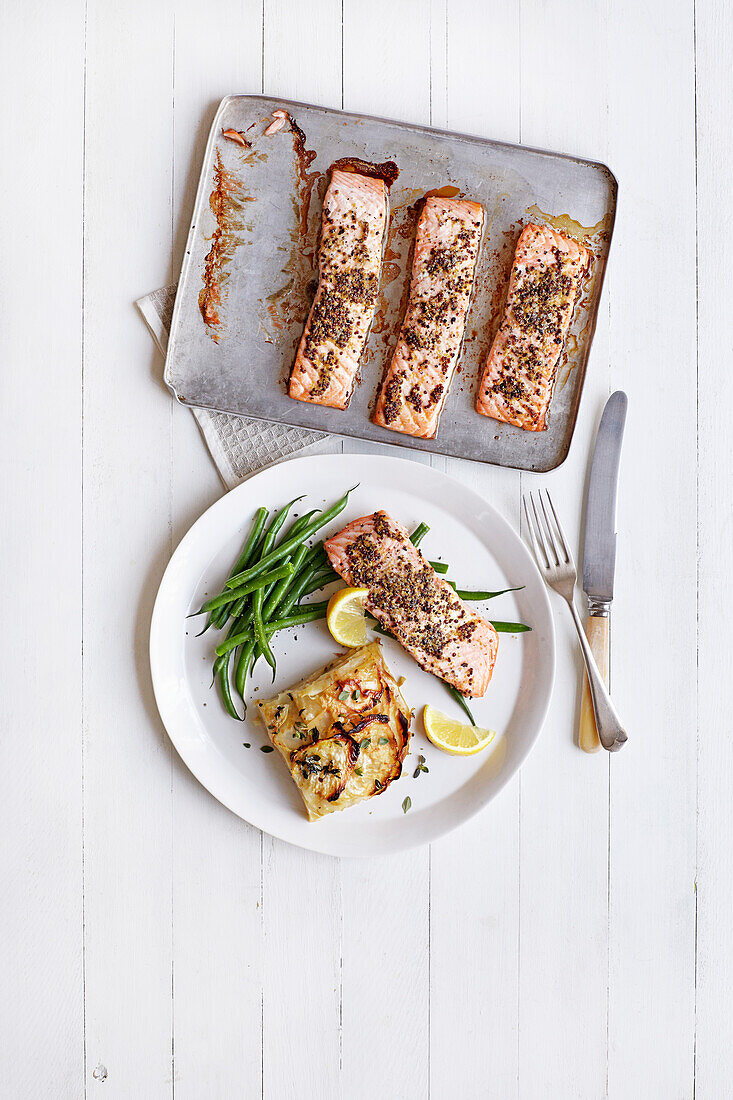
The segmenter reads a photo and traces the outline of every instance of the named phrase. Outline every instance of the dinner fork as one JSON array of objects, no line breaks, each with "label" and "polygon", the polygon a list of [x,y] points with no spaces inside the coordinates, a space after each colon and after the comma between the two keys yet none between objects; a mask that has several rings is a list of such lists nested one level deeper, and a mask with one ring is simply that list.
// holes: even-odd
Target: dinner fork
[{"label": "dinner fork", "polygon": [[548,491],[537,493],[539,508],[533,492],[523,495],[523,504],[535,555],[540,572],[548,586],[564,598],[570,609],[577,631],[587,671],[591,697],[600,742],[607,751],[617,751],[627,741],[627,737],[595,661],[574,602],[574,594],[577,576],[575,563]]}]

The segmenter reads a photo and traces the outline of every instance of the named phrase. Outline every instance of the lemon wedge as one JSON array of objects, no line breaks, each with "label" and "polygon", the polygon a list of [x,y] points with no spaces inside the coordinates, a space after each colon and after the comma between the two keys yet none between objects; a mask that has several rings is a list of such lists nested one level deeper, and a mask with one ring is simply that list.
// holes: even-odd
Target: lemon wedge
[{"label": "lemon wedge", "polygon": [[330,632],[336,641],[345,646],[355,648],[366,644],[368,639],[365,615],[365,607],[369,589],[364,588],[346,587],[336,592],[329,600],[327,611],[327,624]]},{"label": "lemon wedge", "polygon": [[495,736],[495,731],[473,726],[449,717],[428,704],[423,709],[423,724],[429,740],[438,748],[450,754],[466,756],[475,754],[486,748]]}]

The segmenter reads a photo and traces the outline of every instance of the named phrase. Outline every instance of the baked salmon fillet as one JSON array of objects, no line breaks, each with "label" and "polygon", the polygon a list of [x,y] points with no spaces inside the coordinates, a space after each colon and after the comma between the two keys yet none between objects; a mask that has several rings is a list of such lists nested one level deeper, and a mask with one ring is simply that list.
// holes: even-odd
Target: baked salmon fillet
[{"label": "baked salmon fillet", "polygon": [[319,258],[319,281],[315,297],[298,349],[289,384],[289,395],[295,399],[343,409],[347,407],[377,301],[384,238],[387,219],[387,193],[383,180],[334,168],[325,197]]},{"label": "baked salmon fillet", "polygon": [[376,641],[345,654],[297,686],[257,705],[271,741],[286,764],[305,804],[310,820],[316,819],[382,793],[400,774],[410,739],[410,711],[384,659],[380,643]]},{"label": "baked salmon fillet", "polygon": [[573,238],[548,226],[527,224],[519,237],[510,278],[504,314],[485,365],[476,402],[476,409],[481,414],[533,432],[546,429],[548,409],[553,390],[557,366],[582,282],[589,269],[592,253]]},{"label": "baked salmon fillet", "polygon": [[409,301],[395,351],[379,395],[373,419],[377,425],[413,436],[434,438],[460,353],[472,291],[475,267],[479,252],[484,216],[482,205],[474,202],[429,196],[425,201],[416,232]]},{"label": "baked salmon fillet", "polygon": [[324,544],[332,566],[349,585],[368,588],[367,609],[403,646],[423,668],[470,696],[483,696],[490,681],[498,650],[498,636],[493,626],[460,599],[450,585],[438,575],[410,540],[407,530],[382,510],[354,521]]}]

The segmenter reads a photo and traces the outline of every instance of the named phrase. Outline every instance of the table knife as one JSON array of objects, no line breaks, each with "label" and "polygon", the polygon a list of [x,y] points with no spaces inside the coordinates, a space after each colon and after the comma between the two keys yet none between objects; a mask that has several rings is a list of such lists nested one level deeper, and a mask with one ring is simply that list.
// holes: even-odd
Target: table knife
[{"label": "table knife", "polygon": [[[616,550],[616,502],[619,464],[628,400],[624,391],[615,391],[605,406],[597,433],[588,489],[585,526],[582,585],[587,597],[588,611],[586,634],[596,662],[608,687],[610,607],[613,599]],[[584,672],[578,741],[585,752],[596,752],[601,746],[596,728],[587,677]]]}]

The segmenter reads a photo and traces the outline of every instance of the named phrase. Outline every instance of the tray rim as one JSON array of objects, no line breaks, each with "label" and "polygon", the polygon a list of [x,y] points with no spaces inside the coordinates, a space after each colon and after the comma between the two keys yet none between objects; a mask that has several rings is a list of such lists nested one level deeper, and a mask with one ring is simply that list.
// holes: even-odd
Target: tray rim
[{"label": "tray rim", "polygon": [[[415,446],[415,440],[398,432],[388,432],[396,438],[384,439],[384,445],[400,447],[414,452],[440,455],[528,473],[547,473],[560,467],[567,459],[574,436],[609,263],[617,213],[619,185],[618,178],[604,162],[546,149],[417,124],[259,93],[241,93],[224,96],[217,106],[206,142],[178,283],[179,289],[188,277],[192,261],[192,245],[197,227],[197,215],[209,181],[205,171],[218,136],[220,118],[234,101],[245,100],[318,111],[325,115],[335,115],[392,126],[426,134],[433,134],[474,145],[506,149],[569,162],[605,173],[610,184],[612,199],[607,253],[598,284],[595,312],[591,319],[588,352],[573,407],[568,418],[568,430],[557,460],[547,465],[529,466],[479,457],[466,459],[424,446]],[[277,423],[302,430],[343,439],[358,439],[368,443],[381,442],[356,433],[292,423],[283,419],[272,421],[268,416],[240,412],[188,400],[177,392],[169,371],[175,348],[179,317],[183,307],[183,298],[176,293],[163,374],[164,383],[178,403],[192,409],[197,408],[269,423]]]}]

